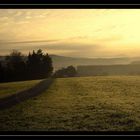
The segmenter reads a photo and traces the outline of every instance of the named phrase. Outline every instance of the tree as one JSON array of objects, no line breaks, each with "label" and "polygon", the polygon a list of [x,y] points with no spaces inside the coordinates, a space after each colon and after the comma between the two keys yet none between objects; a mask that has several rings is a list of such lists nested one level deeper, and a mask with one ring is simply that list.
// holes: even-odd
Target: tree
[{"label": "tree", "polygon": [[47,54],[43,54],[42,50],[41,49],[37,50],[37,52],[36,53],[33,49],[32,55],[31,53],[29,53],[27,62],[28,70],[28,77],[34,79],[42,78],[46,78],[50,76],[51,76],[51,75],[53,71],[52,61],[51,57]]},{"label": "tree", "polygon": [[16,50],[14,50],[9,54],[11,55],[6,56],[6,59],[8,62],[12,62],[12,64],[15,64],[22,61],[23,60],[22,57],[24,55],[20,54],[22,53]]},{"label": "tree", "polygon": [[60,69],[56,71],[55,72],[53,76],[54,77],[56,78],[61,77],[59,78],[67,77],[66,73],[66,69],[65,68],[61,68],[63,69]]},{"label": "tree", "polygon": [[46,75],[48,77],[52,75],[53,69],[52,61],[51,57],[47,54],[45,55],[44,55],[42,59],[43,73],[44,77]]},{"label": "tree", "polygon": [[75,77],[77,75],[77,71],[76,71],[75,67],[71,66],[66,67],[68,68],[63,68],[61,69],[56,71],[53,76],[56,77]]},{"label": "tree", "polygon": [[72,77],[76,76],[77,72],[75,68],[76,67],[70,66],[68,66],[66,70],[66,74],[67,72],[68,77]]},{"label": "tree", "polygon": [[16,50],[14,50],[9,54],[11,55],[6,56],[6,73],[7,73],[6,77],[7,81],[9,79],[11,81],[23,80],[26,79],[26,63],[24,62],[22,53]]},{"label": "tree", "polygon": [[52,60],[50,56],[46,53],[47,54],[43,54],[42,50],[40,48],[36,53],[33,49],[33,51],[31,54],[30,52],[26,60],[22,53],[16,50],[14,50],[8,55],[4,61],[4,62],[5,65],[3,67],[0,61],[0,81],[6,81],[4,82],[11,81],[19,81],[24,80],[41,79],[46,78],[52,75],[53,69]]},{"label": "tree", "polygon": [[3,82],[4,80],[4,67],[2,66],[2,62],[0,62],[0,82]]}]

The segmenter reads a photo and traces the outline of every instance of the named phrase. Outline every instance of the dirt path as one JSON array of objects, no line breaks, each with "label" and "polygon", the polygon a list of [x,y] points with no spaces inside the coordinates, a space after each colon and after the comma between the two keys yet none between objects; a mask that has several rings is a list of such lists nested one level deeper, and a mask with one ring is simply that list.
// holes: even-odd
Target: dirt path
[{"label": "dirt path", "polygon": [[49,87],[52,83],[54,79],[49,78],[51,79],[46,79],[42,81],[38,84],[29,89],[28,89],[24,91],[19,92],[13,95],[0,99],[0,110],[8,108],[13,106],[14,105],[18,104],[19,103],[32,97],[36,96],[40,94],[48,88],[49,88]]}]

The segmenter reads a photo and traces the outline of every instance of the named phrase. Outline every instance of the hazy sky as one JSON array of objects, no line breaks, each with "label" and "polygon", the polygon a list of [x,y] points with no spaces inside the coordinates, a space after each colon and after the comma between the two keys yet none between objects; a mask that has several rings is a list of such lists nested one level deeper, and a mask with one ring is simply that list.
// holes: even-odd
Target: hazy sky
[{"label": "hazy sky", "polygon": [[133,57],[135,56],[139,56],[140,52],[140,9],[114,9],[110,10],[104,9],[41,9],[0,9],[0,55],[8,54],[11,50],[16,49],[23,52],[25,54],[30,51],[40,48],[46,51],[50,54],[54,54],[67,56],[82,57],[124,57],[129,56]]}]

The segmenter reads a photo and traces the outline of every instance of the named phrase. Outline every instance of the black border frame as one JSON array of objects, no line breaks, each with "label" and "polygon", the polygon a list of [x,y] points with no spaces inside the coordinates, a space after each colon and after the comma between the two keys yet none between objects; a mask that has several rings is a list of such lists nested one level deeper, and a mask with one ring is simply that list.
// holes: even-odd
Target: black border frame
[{"label": "black border frame", "polygon": [[[28,1],[28,4],[26,0],[22,1],[19,3],[16,2],[20,0],[13,0],[15,2],[11,3],[12,0],[2,0],[0,2],[0,9],[140,9],[140,3],[135,3],[134,4],[135,0],[133,0],[133,4],[132,2],[126,3],[120,3],[116,0],[108,0],[107,3],[103,3],[101,2],[103,1],[105,2],[105,0],[101,0],[100,1],[98,4],[96,0],[95,3],[87,3],[91,0],[86,0],[86,3],[82,2],[83,3],[73,3],[73,1],[71,0],[72,3],[63,3],[64,0],[60,0],[62,1],[59,3],[58,2],[58,0],[56,0],[57,2],[58,3],[52,3],[52,0],[45,1],[49,3],[43,3],[42,4],[43,0],[39,0],[40,2],[38,3],[37,1],[33,0]],[[102,131],[98,132],[86,131],[0,131],[0,137],[7,136],[9,137],[14,136],[55,136],[95,136],[93,137],[100,136],[104,136],[108,137],[117,136],[140,136],[140,131]],[[117,1],[118,3],[110,3],[110,1]],[[81,0],[76,0],[79,1]]]},{"label": "black border frame", "polygon": [[140,4],[140,1],[138,0],[19,0],[21,1],[17,0],[1,0],[0,3],[1,4],[54,4],[52,5],[61,4]]}]

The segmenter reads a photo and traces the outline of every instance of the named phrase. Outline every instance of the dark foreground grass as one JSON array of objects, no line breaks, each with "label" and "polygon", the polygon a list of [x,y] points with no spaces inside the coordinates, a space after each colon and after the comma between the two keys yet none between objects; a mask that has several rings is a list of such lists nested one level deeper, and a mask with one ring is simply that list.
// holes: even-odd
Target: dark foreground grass
[{"label": "dark foreground grass", "polygon": [[17,130],[26,131],[30,130],[33,131],[139,131],[140,129],[140,80],[140,76],[96,76],[98,77],[70,78],[66,78],[56,79],[49,89],[45,92],[39,96],[26,101],[11,108],[0,112],[0,131],[6,131],[8,130],[13,131]]},{"label": "dark foreground grass", "polygon": [[0,99],[0,110],[8,109],[9,108],[20,103],[33,97],[35,97],[39,95],[48,89],[53,82],[55,80],[52,78],[48,78],[43,80],[37,84],[26,90],[25,90],[18,92],[17,93],[7,97],[3,98]]},{"label": "dark foreground grass", "polygon": [[29,80],[31,81],[16,82],[1,83],[0,84],[0,98],[3,98],[11,95],[24,90],[31,88],[33,86],[34,86],[40,82],[42,80]]}]

